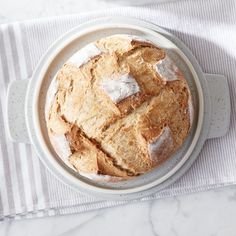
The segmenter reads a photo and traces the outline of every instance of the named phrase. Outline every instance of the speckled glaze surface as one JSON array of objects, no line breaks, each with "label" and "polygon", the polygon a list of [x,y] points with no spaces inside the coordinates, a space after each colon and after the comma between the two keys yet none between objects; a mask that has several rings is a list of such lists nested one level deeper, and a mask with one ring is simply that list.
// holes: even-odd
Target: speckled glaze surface
[{"label": "speckled glaze surface", "polygon": [[[66,183],[78,190],[97,195],[99,197],[110,199],[127,199],[138,198],[150,194],[159,190],[177,180],[191,165],[197,157],[206,139],[223,135],[228,130],[230,109],[228,87],[226,79],[222,76],[208,75],[204,74],[195,59],[186,47],[176,38],[164,30],[152,24],[135,19],[105,18],[79,26],[66,34],[61,38],[49,49],[40,62],[33,75],[34,79],[30,80],[29,85],[25,82],[21,87],[28,88],[26,98],[25,115],[22,109],[18,111],[18,115],[20,114],[27,119],[21,119],[21,122],[25,122],[28,128],[29,140],[34,146],[43,162],[52,172],[56,176]],[[150,39],[155,43],[167,49],[170,56],[175,59],[187,78],[193,98],[195,114],[194,119],[194,125],[188,138],[182,147],[171,160],[168,161],[159,168],[132,181],[125,181],[121,183],[100,185],[87,180],[66,168],[56,156],[49,144],[43,121],[44,107],[45,103],[44,99],[48,85],[58,69],[77,49],[98,38],[105,35],[110,35],[116,33],[122,33],[138,35]],[[17,87],[12,84],[9,89],[8,104],[9,118],[9,127],[11,127],[11,121],[17,113],[12,111],[15,103],[13,90]],[[20,131],[17,125],[10,132],[13,139],[24,142],[28,142],[27,133],[26,131],[23,139],[17,138]]]}]

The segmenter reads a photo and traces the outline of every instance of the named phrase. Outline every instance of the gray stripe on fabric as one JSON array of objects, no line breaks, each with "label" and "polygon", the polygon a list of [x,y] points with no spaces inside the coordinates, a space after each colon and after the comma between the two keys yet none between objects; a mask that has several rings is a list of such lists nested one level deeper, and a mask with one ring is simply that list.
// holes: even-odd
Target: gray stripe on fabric
[{"label": "gray stripe on fabric", "polygon": [[6,87],[9,82],[8,64],[7,63],[6,51],[4,46],[3,33],[1,29],[0,32],[0,52],[1,62],[3,70],[3,79]]},{"label": "gray stripe on fabric", "polygon": [[[21,155],[18,144],[13,143],[14,155],[16,158],[15,157],[16,167],[17,167],[16,172],[19,183],[18,188],[19,186],[19,192],[20,196],[21,206],[26,206],[26,201],[24,189],[23,178],[22,173],[21,158],[18,158],[19,155]],[[8,29],[10,41],[11,48],[12,50],[13,60],[16,78],[16,79],[20,79],[17,77],[20,76],[21,73],[19,63],[20,65],[19,58],[19,57],[16,45],[16,41],[14,32],[13,25],[11,24]]]},{"label": "gray stripe on fabric", "polygon": [[2,214],[3,216],[3,211],[2,213],[3,209],[3,203],[1,195],[2,192],[1,187],[0,185],[0,218]]},{"label": "gray stripe on fabric", "polygon": [[25,24],[21,23],[20,22],[19,26],[21,30],[21,34],[23,46],[24,50],[25,49],[24,53],[25,51],[25,60],[27,71],[28,76],[30,77],[32,74],[32,64],[31,60],[29,47],[27,35],[26,30]]},{"label": "gray stripe on fabric", "polygon": [[42,163],[40,159],[39,162],[39,163],[41,175],[42,189],[44,194],[45,202],[46,207],[49,207],[50,206],[50,202],[48,189],[48,184],[46,174],[45,170],[46,171],[47,171],[45,166]]},{"label": "gray stripe on fabric", "polygon": [[38,202],[38,197],[36,193],[35,179],[34,172],[33,163],[33,159],[32,159],[33,157],[31,149],[31,145],[30,144],[26,144],[27,162],[28,160],[29,168],[29,172],[31,188],[31,193],[32,197],[33,205],[36,206]]},{"label": "gray stripe on fabric", "polygon": [[1,142],[0,142],[2,153],[2,157],[4,168],[6,179],[6,186],[8,193],[8,201],[10,210],[11,210],[15,209],[15,205],[13,196],[12,179],[11,177],[9,164],[8,157],[9,159],[7,148],[7,143],[5,137],[5,129],[3,125],[4,123],[3,115],[2,110],[1,103],[0,105],[0,138]]}]

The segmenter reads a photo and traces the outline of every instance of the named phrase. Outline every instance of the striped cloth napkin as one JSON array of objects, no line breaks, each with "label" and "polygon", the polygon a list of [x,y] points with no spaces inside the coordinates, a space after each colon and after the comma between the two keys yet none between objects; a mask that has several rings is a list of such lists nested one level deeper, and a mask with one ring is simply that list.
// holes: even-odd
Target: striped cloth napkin
[{"label": "striped cloth napkin", "polygon": [[181,39],[193,52],[205,72],[222,74],[227,76],[230,87],[232,105],[231,128],[225,137],[207,141],[199,157],[190,170],[176,183],[164,190],[153,195],[137,201],[137,202],[205,190],[236,183],[236,113],[235,109],[236,101],[236,37],[236,2],[232,0],[223,1],[219,0],[201,0],[197,1],[180,1],[169,3],[138,7],[128,7],[50,19],[37,20],[4,25],[0,25],[0,219],[7,217],[17,218],[75,213],[127,203],[123,201],[103,201],[76,192],[56,179],[52,175],[42,164],[30,145],[13,143],[9,139],[6,128],[6,93],[9,82],[15,80],[29,78],[42,55],[52,42],[68,30],[81,23],[97,17],[114,15],[131,16],[147,20],[167,29]]}]

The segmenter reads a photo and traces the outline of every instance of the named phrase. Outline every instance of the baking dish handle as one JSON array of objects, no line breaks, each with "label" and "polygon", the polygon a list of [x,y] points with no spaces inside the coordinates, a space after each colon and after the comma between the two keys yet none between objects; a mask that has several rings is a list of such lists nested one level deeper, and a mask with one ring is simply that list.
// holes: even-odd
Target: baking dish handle
[{"label": "baking dish handle", "polygon": [[26,143],[30,143],[30,141],[26,125],[25,106],[26,93],[28,85],[29,79],[25,79],[23,80],[16,80],[11,82],[8,87],[7,96],[7,125],[8,131],[11,141],[15,142]]},{"label": "baking dish handle", "polygon": [[207,81],[208,89],[210,97],[211,109],[211,114],[210,125],[208,135],[208,139],[213,138],[224,136],[227,132],[229,128],[230,122],[230,97],[228,84],[227,79],[225,76],[216,74],[205,74],[206,79]]}]

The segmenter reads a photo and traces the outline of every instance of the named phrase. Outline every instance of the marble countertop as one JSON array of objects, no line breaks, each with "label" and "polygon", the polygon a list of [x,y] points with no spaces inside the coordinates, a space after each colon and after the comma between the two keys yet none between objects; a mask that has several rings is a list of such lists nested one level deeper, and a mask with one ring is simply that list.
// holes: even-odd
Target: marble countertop
[{"label": "marble countertop", "polygon": [[[80,235],[94,235],[98,236],[111,235],[132,235],[175,236],[179,235],[184,236],[236,236],[236,226],[235,222],[236,216],[236,187],[232,186],[224,188],[206,192],[159,200],[94,211],[86,213],[63,216],[33,219],[27,220],[8,220],[0,223],[0,236],[33,236]],[[70,0],[39,0],[35,1],[29,0],[20,0],[22,1],[10,0],[6,1],[0,0],[0,23],[49,16],[68,14],[116,6],[111,0],[106,2],[97,0],[84,1]]]},{"label": "marble countertop", "polygon": [[81,235],[86,236],[96,235],[97,236],[111,235],[116,236],[120,235],[149,236],[204,236],[236,236],[236,227],[235,223],[236,215],[236,188],[234,186],[217,190],[171,198],[129,205],[106,209],[81,214],[24,220],[13,220],[0,223],[0,235],[3,236],[67,236]]}]

